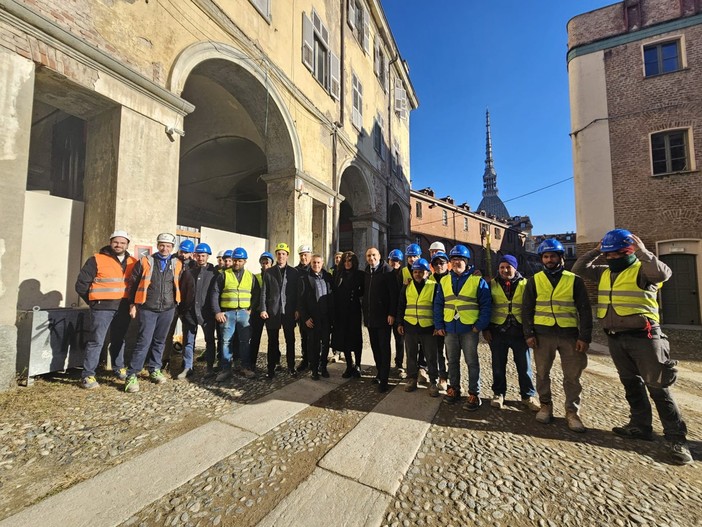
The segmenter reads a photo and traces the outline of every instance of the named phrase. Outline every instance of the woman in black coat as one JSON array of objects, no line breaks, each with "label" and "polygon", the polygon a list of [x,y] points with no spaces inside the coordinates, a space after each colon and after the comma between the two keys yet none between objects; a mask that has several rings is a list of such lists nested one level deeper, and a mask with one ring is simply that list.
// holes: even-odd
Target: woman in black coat
[{"label": "woman in black coat", "polygon": [[[361,299],[363,295],[364,283],[364,273],[358,269],[359,263],[357,256],[352,251],[348,251],[343,254],[334,274],[334,298],[335,312],[332,336],[332,349],[338,350],[344,353],[347,366],[345,371],[342,375],[343,378],[360,377],[360,367],[363,343],[362,338],[362,324]],[[355,365],[352,356],[352,351],[355,356]]]}]

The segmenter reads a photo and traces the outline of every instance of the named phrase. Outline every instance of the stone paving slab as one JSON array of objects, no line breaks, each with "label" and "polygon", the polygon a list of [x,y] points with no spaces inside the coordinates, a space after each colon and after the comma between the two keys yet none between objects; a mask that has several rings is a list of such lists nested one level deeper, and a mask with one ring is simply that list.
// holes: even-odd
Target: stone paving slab
[{"label": "stone paving slab", "polygon": [[280,389],[252,403],[238,408],[227,415],[221,416],[220,420],[259,435],[264,434],[296,414],[345,382],[338,373],[342,367],[338,365],[329,365],[329,371],[335,373],[332,377],[313,382],[310,378],[303,378]]},{"label": "stone paving slab", "polygon": [[375,489],[317,467],[308,479],[278,504],[257,526],[262,527],[272,527],[300,525],[307,527],[327,527],[331,525],[344,525],[344,527],[360,527],[381,524],[385,511],[392,499],[389,495],[382,493]]},{"label": "stone paving slab", "polygon": [[[116,525],[171,490],[178,487],[223,458],[230,455],[256,438],[255,434],[221,423],[213,421],[195,429],[177,438],[97,476],[68,489],[0,522],[0,527],[33,527],[37,525],[62,527],[101,526]],[[164,460],[176,460],[167,466]]]},{"label": "stone paving slab", "polygon": [[402,479],[419,448],[441,403],[441,398],[430,398],[424,388],[412,393],[404,392],[404,385],[399,385],[386,397],[348,434],[320,461],[320,467],[351,479],[390,495],[394,495],[400,485]]}]

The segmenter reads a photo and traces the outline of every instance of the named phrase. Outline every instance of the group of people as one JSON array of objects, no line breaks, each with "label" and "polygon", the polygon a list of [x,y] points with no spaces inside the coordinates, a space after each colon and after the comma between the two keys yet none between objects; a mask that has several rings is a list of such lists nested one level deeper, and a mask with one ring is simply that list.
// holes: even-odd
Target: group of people
[{"label": "group of people", "polygon": [[[109,243],[83,265],[75,289],[91,308],[92,329],[86,350],[81,386],[88,389],[98,387],[95,372],[108,328],[110,332],[110,356],[115,374],[125,381],[125,392],[139,391],[137,374],[146,366],[152,383],[167,381],[161,370],[165,343],[178,313],[183,325],[183,370],[175,377],[182,380],[193,374],[194,344],[199,326],[205,337],[206,376],[223,383],[238,369],[245,378],[255,378],[258,353],[264,326],[268,337],[266,378],[273,378],[280,366],[279,332],[284,330],[286,367],[291,377],[309,369],[313,380],[330,376],[327,367],[330,349],[343,353],[346,366],[342,378],[360,377],[363,346],[362,325],[366,325],[376,368],[378,391],[388,391],[392,360],[391,337],[395,337],[395,367],[406,376],[404,391],[416,391],[421,373],[428,379],[428,396],[437,397],[445,390],[444,401],[452,405],[462,400],[461,355],[469,372],[464,410],[475,411],[481,406],[481,371],[477,345],[481,332],[491,351],[493,407],[504,408],[507,391],[507,361],[511,348],[523,406],[535,412],[538,423],[551,423],[554,414],[550,372],[558,352],[562,368],[566,423],[571,431],[586,432],[580,415],[583,374],[594,320],[583,276],[598,283],[597,317],[608,337],[610,351],[624,388],[631,414],[629,423],[612,428],[614,433],[627,438],[652,440],[652,412],[646,390],[656,405],[674,463],[692,462],[686,439],[687,428],[669,391],[676,378],[675,362],[670,360],[668,342],[660,329],[657,296],[658,285],[672,276],[669,268],[645,248],[641,239],[621,228],[607,233],[598,247],[580,257],[571,272],[564,268],[564,248],[558,240],[546,239],[537,249],[544,269],[527,279],[519,273],[517,258],[508,254],[499,259],[498,274],[489,282],[473,267],[470,248],[457,244],[447,253],[441,241],[432,244],[426,260],[418,243],[390,251],[386,262],[374,246],[365,252],[366,268],[362,269],[354,252],[338,252],[329,271],[324,268],[324,259],[307,245],[299,246],[299,265],[289,266],[290,247],[278,242],[273,253],[265,252],[259,256],[260,273],[247,270],[248,251],[240,247],[217,255],[217,267],[207,262],[212,253],[209,244],[184,241],[174,255],[175,237],[168,232],[157,236],[157,252],[137,260],[128,254],[129,234],[115,230]],[[124,360],[124,336],[132,318],[139,318],[138,341],[127,366]],[[302,361],[295,366],[296,325],[301,335]],[[532,349],[536,368],[536,383],[531,370]],[[593,263],[604,255],[607,266]]]}]

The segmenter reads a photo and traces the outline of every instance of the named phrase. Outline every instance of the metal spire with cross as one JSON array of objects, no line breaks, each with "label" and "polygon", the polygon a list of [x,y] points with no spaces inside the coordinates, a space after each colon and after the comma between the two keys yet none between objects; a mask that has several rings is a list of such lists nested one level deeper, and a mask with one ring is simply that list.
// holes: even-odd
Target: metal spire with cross
[{"label": "metal spire with cross", "polygon": [[487,214],[495,216],[499,218],[508,218],[510,217],[505,205],[499,197],[497,185],[497,174],[494,165],[492,146],[490,116],[489,109],[486,109],[486,147],[485,170],[483,176],[483,190],[482,194],[483,198],[478,206],[478,210],[484,210]]}]

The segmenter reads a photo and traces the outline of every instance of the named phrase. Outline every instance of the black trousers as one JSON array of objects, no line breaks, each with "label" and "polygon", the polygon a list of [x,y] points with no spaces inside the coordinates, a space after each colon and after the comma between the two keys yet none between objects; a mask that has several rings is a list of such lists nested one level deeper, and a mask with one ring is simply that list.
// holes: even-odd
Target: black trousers
[{"label": "black trousers", "polygon": [[301,350],[302,358],[301,363],[304,365],[310,364],[310,360],[308,346],[308,329],[303,321],[299,321],[298,324],[300,332],[301,340]]},{"label": "black trousers", "polygon": [[329,319],[323,318],[314,321],[314,328],[308,328],[305,324],[304,329],[307,337],[308,353],[307,357],[312,372],[326,370],[330,343],[330,323]]},{"label": "black trousers", "polygon": [[397,325],[393,325],[392,328],[393,338],[394,336],[395,349],[394,364],[396,368],[402,368],[404,364],[404,353],[405,349],[404,336],[399,334],[397,327]]},{"label": "black trousers", "polygon": [[280,360],[279,339],[279,332],[282,326],[286,344],[286,359],[288,369],[294,369],[295,365],[295,320],[293,314],[279,314],[266,320],[265,323],[268,339],[267,360],[268,371],[273,372]]},{"label": "black trousers", "polygon": [[250,318],[251,333],[250,348],[250,354],[251,364],[253,368],[256,368],[257,361],[263,329],[265,325],[265,321],[260,316],[260,312],[252,312]]},{"label": "black trousers", "polygon": [[389,325],[385,325],[378,327],[368,327],[369,338],[378,374],[378,379],[383,383],[387,383],[389,378],[391,358],[390,336],[393,328]]}]

